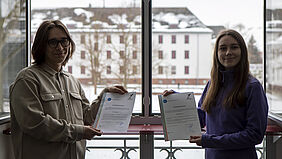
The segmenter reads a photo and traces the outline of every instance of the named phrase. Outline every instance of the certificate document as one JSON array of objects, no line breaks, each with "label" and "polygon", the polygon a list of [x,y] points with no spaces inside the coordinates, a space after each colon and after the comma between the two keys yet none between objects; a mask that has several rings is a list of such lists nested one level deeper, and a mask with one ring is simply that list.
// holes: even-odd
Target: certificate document
[{"label": "certificate document", "polygon": [[132,92],[121,95],[117,93],[104,93],[101,102],[95,121],[93,127],[101,130],[102,132],[107,133],[123,133],[127,132],[127,131],[131,117],[132,112],[136,95],[136,92]]},{"label": "certificate document", "polygon": [[160,108],[161,112],[163,129],[164,135],[166,141],[178,140],[182,140],[189,139],[191,135],[192,136],[197,136],[201,135],[201,130],[197,111],[196,106],[195,100],[193,92],[188,92],[186,93],[177,93],[171,94],[167,96],[158,95]]}]

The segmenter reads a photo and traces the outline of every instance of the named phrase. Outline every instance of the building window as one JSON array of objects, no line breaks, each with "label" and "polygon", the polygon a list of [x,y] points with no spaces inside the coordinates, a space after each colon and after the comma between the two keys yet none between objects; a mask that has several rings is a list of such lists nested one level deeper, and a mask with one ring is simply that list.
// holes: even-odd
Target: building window
[{"label": "building window", "polygon": [[159,66],[158,69],[158,74],[163,74],[163,66]]},{"label": "building window", "polygon": [[68,72],[72,74],[72,66],[68,66]]},{"label": "building window", "polygon": [[81,66],[81,74],[85,74],[86,67],[85,66]]},{"label": "building window", "polygon": [[171,83],[174,84],[177,82],[174,80],[172,80]]},{"label": "building window", "polygon": [[189,42],[189,35],[185,35],[185,44],[188,44]]},{"label": "building window", "polygon": [[98,51],[98,42],[95,42],[94,45],[94,51]]},{"label": "building window", "polygon": [[185,66],[185,72],[183,73],[188,74],[189,74],[189,66]]},{"label": "building window", "polygon": [[81,36],[81,44],[85,44],[85,35],[81,35],[80,38]]},{"label": "building window", "polygon": [[184,54],[185,59],[189,59],[189,51],[187,50],[186,49],[184,53],[185,55]]},{"label": "building window", "polygon": [[172,75],[176,74],[176,66],[172,66],[171,69],[171,74],[174,74]]},{"label": "building window", "polygon": [[111,74],[111,66],[107,66],[107,74]]},{"label": "building window", "polygon": [[187,80],[186,79],[184,83],[186,84],[189,84],[189,81]]},{"label": "building window", "polygon": [[108,45],[109,44],[111,43],[111,35],[107,35],[106,41]]},{"label": "building window", "polygon": [[81,59],[85,59],[85,51],[81,51]]},{"label": "building window", "polygon": [[162,84],[164,82],[161,80],[159,80],[159,84]]},{"label": "building window", "polygon": [[171,38],[171,43],[174,44],[176,43],[176,35],[172,35]]},{"label": "building window", "polygon": [[137,59],[137,51],[133,51],[133,59]]},{"label": "building window", "polygon": [[134,34],[133,37],[133,44],[137,44],[137,35]]},{"label": "building window", "polygon": [[98,41],[99,39],[99,35],[95,34],[94,37],[95,41]]},{"label": "building window", "polygon": [[173,50],[171,56],[172,54],[171,58],[173,59],[176,59],[176,52],[177,51]]},{"label": "building window", "polygon": [[122,35],[120,35],[120,43],[124,43],[124,36]]},{"label": "building window", "polygon": [[163,42],[163,35],[159,35],[158,38],[159,36],[158,40],[159,38],[159,44],[162,44]]},{"label": "building window", "polygon": [[133,68],[133,73],[134,75],[137,74],[137,66],[135,65],[134,64],[132,70]]},{"label": "building window", "polygon": [[124,72],[124,66],[120,66],[120,74],[124,74],[125,70]]},{"label": "building window", "polygon": [[158,52],[158,57],[159,59],[163,59],[163,52],[164,51],[160,50]]},{"label": "building window", "polygon": [[125,56],[124,51],[120,51],[119,54],[120,54],[120,58],[123,59]]},{"label": "building window", "polygon": [[109,49],[107,52],[107,59],[111,59],[111,51]]}]

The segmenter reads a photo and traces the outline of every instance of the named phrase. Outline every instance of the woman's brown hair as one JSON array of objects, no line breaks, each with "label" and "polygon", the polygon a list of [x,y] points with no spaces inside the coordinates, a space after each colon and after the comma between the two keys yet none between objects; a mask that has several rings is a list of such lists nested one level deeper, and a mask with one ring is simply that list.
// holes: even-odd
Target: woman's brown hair
[{"label": "woman's brown hair", "polygon": [[68,54],[65,60],[62,65],[64,66],[66,64],[73,54],[73,53],[75,50],[75,44],[70,35],[67,28],[66,27],[61,21],[57,20],[47,20],[43,22],[42,22],[37,31],[35,37],[32,48],[32,54],[34,61],[33,63],[38,64],[43,64],[41,63],[45,62],[45,57],[46,49],[48,41],[49,31],[53,28],[58,28],[64,31],[70,41],[70,46],[68,52]]},{"label": "woman's brown hair", "polygon": [[238,64],[235,66],[234,71],[234,84],[233,88],[227,95],[223,101],[223,105],[226,107],[231,108],[235,108],[237,104],[238,105],[242,105],[244,101],[244,97],[245,87],[248,80],[250,74],[249,72],[249,68],[248,53],[247,48],[245,42],[243,38],[238,32],[234,30],[228,29],[229,30],[224,30],[220,32],[217,38],[214,49],[213,59],[213,63],[211,71],[211,78],[209,87],[204,99],[202,106],[203,110],[209,113],[212,106],[216,105],[216,98],[221,87],[222,75],[221,71],[219,70],[224,70],[224,66],[219,62],[218,57],[218,47],[220,39],[224,36],[228,35],[234,38],[238,43],[240,47],[241,51],[241,58]]}]

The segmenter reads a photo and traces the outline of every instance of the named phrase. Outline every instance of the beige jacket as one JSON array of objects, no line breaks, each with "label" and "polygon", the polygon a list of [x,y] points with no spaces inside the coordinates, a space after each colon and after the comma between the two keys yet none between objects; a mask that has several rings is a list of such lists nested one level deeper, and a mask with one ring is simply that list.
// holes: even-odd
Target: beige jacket
[{"label": "beige jacket", "polygon": [[94,121],[100,102],[99,98],[97,99],[89,106],[89,102],[86,98],[80,83],[70,74],[64,71],[58,72],[55,71],[46,65],[33,65],[20,71],[15,81],[10,88],[11,129],[13,145],[16,159],[84,159],[85,153],[86,141],[82,140],[83,134],[83,125],[91,125]]}]

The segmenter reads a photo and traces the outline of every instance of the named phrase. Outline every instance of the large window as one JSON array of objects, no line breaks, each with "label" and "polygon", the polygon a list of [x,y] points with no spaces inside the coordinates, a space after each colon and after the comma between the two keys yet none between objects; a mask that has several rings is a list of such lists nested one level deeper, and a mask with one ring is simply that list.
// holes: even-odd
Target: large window
[{"label": "large window", "polygon": [[[140,3],[134,5],[131,3],[120,3],[119,7],[123,7],[114,9],[98,1],[85,1],[79,2],[76,0],[71,0],[49,1],[45,4],[42,0],[32,0],[31,5],[31,34],[34,35],[38,27],[43,20],[54,19],[59,19],[67,26],[71,35],[76,45],[76,51],[65,67],[67,69],[70,65],[74,68],[72,73],[76,78],[80,80],[86,93],[87,98],[92,102],[106,86],[119,85],[125,86],[128,90],[137,92],[137,97],[135,101],[134,113],[141,113],[142,109],[141,108],[142,103],[141,98],[142,93],[141,90],[141,57],[142,52],[141,47],[141,10]],[[81,58],[80,52],[84,52],[83,58]],[[65,5],[60,6],[61,2]]]},{"label": "large window", "polygon": [[0,17],[1,21],[0,26],[0,89],[1,87],[0,96],[0,112],[9,111],[9,87],[14,80],[17,74],[21,69],[27,65],[26,47],[27,42],[26,33],[26,4],[24,0],[0,0]]},{"label": "large window", "polygon": [[[282,113],[282,80],[281,50],[282,46],[282,22],[281,9],[275,5],[279,0],[270,0],[267,4],[266,21],[266,53],[263,52],[263,1],[252,0],[246,1],[242,0],[232,1],[215,0],[211,1],[185,0],[162,1],[158,0],[117,0],[113,1],[97,0],[85,0],[81,1],[75,0],[31,0],[31,10],[30,17],[31,31],[27,31],[26,18],[26,4],[24,0],[0,0],[0,16],[3,23],[0,29],[0,71],[1,83],[0,99],[1,111],[9,111],[8,98],[8,89],[19,70],[26,66],[31,59],[30,50],[26,48],[30,43],[25,40],[29,38],[32,43],[36,31],[43,20],[54,19],[59,19],[66,25],[76,44],[76,51],[64,69],[80,80],[89,100],[93,101],[105,87],[113,85],[123,85],[129,90],[137,93],[133,112],[139,115],[132,118],[136,123],[147,124],[161,124],[159,116],[160,112],[157,95],[168,89],[172,89],[178,92],[194,92],[197,103],[210,76],[211,61],[215,39],[220,30],[230,28],[239,31],[243,36],[248,46],[251,73],[263,83],[265,83],[271,111]],[[192,158],[203,158],[203,150],[192,151],[177,154],[177,159],[188,155]],[[263,64],[264,54],[266,54],[266,81],[263,80]],[[190,145],[185,141],[178,141],[174,145]],[[170,143],[156,142],[156,146],[168,145]],[[97,157],[97,153],[92,155],[92,150],[87,157]],[[110,157],[98,156],[98,158],[114,158],[109,152]],[[154,156],[159,159],[159,153]],[[167,157],[163,154],[162,158]]]},{"label": "large window", "polygon": [[265,42],[266,48],[266,88],[268,100],[270,108],[269,108],[271,112],[282,115],[282,8],[281,1],[279,0],[268,0],[266,4],[266,40],[266,44]]},{"label": "large window", "polygon": [[[257,1],[253,0],[247,1],[231,1],[233,2],[218,0],[209,1],[187,0],[181,1],[175,0],[170,2],[152,1],[153,5],[152,10],[152,90],[152,113],[160,113],[157,95],[161,93],[166,89],[172,89],[178,92],[185,92],[190,91],[195,93],[196,102],[198,102],[205,85],[210,78],[210,72],[212,61],[213,50],[216,37],[220,30],[225,29],[235,29],[243,35],[245,41],[248,46],[251,73],[263,83],[263,20],[263,1]],[[163,50],[162,58],[160,56],[159,50]],[[159,68],[163,67],[163,72],[161,75]]]}]

